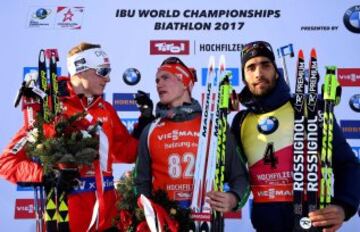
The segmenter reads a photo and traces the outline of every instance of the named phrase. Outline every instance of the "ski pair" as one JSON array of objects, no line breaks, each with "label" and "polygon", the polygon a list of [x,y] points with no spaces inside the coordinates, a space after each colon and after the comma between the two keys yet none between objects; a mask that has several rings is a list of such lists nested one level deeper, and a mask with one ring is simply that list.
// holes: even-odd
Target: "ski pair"
[{"label": "ski pair", "polygon": [[223,215],[218,212],[212,212],[209,204],[205,199],[205,194],[210,191],[214,190],[219,191],[223,191],[225,163],[225,151],[227,122],[226,118],[227,114],[223,112],[229,109],[222,109],[221,106],[226,106],[226,103],[220,103],[226,98],[229,102],[229,93],[225,96],[224,93],[229,90],[229,80],[225,85],[218,80],[225,78],[225,56],[220,56],[218,73],[215,68],[215,58],[211,55],[209,62],[206,85],[206,91],[204,96],[199,138],[197,155],[196,159],[193,186],[194,186],[191,207],[195,223],[192,229],[193,232],[224,231],[224,222]]},{"label": "ski pair", "polygon": [[[315,211],[318,207],[318,193],[319,189],[318,182],[319,178],[318,174],[319,164],[319,145],[318,141],[319,137],[319,117],[318,94],[318,85],[319,79],[316,50],[312,48],[309,66],[309,76],[307,82],[305,79],[305,63],[303,51],[299,50],[298,55],[295,90],[294,113],[293,158],[293,176],[294,180],[293,187],[293,200],[295,220],[294,225],[294,231],[317,231],[312,227],[310,219],[307,216],[308,212]],[[307,94],[305,94],[305,87],[307,84]],[[304,193],[306,193],[306,200],[304,194]]]},{"label": "ski pair", "polygon": [[321,156],[321,172],[322,176],[320,184],[320,208],[324,208],[331,203],[333,173],[332,164],[332,148],[333,136],[334,114],[334,106],[340,102],[341,91],[341,87],[337,81],[336,72],[336,66],[326,66],[326,73],[323,87],[324,111],[324,118],[323,122]]},{"label": "ski pair", "polygon": [[[44,122],[50,122],[56,115],[60,114],[61,110],[59,99],[59,92],[57,78],[57,63],[58,59],[57,50],[53,49],[49,49],[47,50],[40,50],[39,57],[39,73],[40,77],[39,81],[40,89],[47,94],[45,97],[41,99],[41,111]],[[45,187],[46,198],[45,205],[45,214],[46,230],[50,232],[54,231],[65,232],[70,231],[69,226],[68,206],[67,201],[67,195],[65,191],[54,186]],[[47,77],[46,58],[49,58],[49,78]]]},{"label": "ski pair", "polygon": [[[294,182],[293,187],[295,224],[294,231],[317,231],[316,227],[312,227],[311,222],[306,214],[319,208],[323,208],[331,203],[333,173],[332,166],[332,146],[334,115],[334,106],[340,102],[341,89],[335,74],[336,70],[336,66],[326,66],[326,73],[322,90],[324,105],[322,125],[322,134],[319,133],[320,113],[320,108],[318,102],[318,87],[319,77],[317,63],[317,57],[315,49],[312,49],[309,70],[309,79],[305,82],[305,69],[304,56],[302,50],[299,51],[298,56],[295,91],[294,114],[294,146],[293,144],[294,155],[293,159],[294,163]],[[319,160],[320,156],[321,174],[321,179],[319,187]],[[307,81],[308,88],[307,97],[305,95],[305,85]],[[303,195],[306,191],[306,203]],[[318,193],[320,196],[320,201],[318,204]],[[321,148],[319,141],[321,136]],[[307,209],[304,208],[307,204]],[[319,154],[321,150],[321,157]]]}]

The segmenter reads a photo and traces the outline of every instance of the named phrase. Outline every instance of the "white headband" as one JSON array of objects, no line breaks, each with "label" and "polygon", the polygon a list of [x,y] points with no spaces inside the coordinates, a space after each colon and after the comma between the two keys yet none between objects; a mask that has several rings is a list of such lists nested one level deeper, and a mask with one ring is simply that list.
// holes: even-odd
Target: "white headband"
[{"label": "white headband", "polygon": [[89,49],[75,54],[70,57],[67,58],[67,65],[68,71],[70,74],[70,76],[74,76],[73,75],[84,71],[91,68],[96,68],[103,65],[110,65],[109,59],[106,53],[100,48],[92,48],[94,49]]}]

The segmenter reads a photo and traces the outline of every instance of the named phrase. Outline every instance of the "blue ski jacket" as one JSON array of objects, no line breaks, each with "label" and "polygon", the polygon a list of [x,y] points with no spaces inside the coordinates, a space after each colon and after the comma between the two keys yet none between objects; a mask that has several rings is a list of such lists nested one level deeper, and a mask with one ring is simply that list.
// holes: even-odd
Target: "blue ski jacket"
[{"label": "blue ski jacket", "polygon": [[[335,120],[333,135],[333,157],[334,193],[332,203],[340,206],[344,209],[345,215],[345,220],[347,220],[355,214],[358,208],[360,200],[360,164],[349,145],[346,141],[336,121]],[[249,115],[260,118],[262,115],[279,110],[292,102],[290,90],[282,77],[278,78],[275,89],[265,97],[257,98],[252,95],[246,86],[239,95],[241,103],[248,108],[239,112],[234,117],[231,128],[236,138],[245,162],[247,162],[251,172],[251,163],[255,163],[252,158],[244,150],[244,146],[243,142],[246,140],[246,146],[258,147],[260,139],[264,139],[263,135],[259,136],[259,139],[247,139],[246,136],[253,136],[252,133],[259,133],[255,126],[253,131],[246,129],[247,134],[241,134],[244,121]],[[251,220],[254,228],[258,231],[292,231],[294,224],[294,211],[292,197],[271,202],[271,200],[264,202],[254,200],[251,207]],[[278,123],[280,128],[283,122],[284,117],[280,117]],[[292,167],[293,163],[293,159],[287,159],[288,165]],[[292,176],[292,170],[289,170],[290,175],[286,175],[293,183]],[[256,173],[259,177],[263,169],[257,168]],[[264,153],[264,158],[256,163],[265,162],[265,150]],[[285,115],[288,117],[294,117],[294,113]],[[292,136],[288,136],[288,141],[292,142]],[[293,133],[291,129],[285,134]],[[250,176],[250,185],[253,185],[252,180]],[[321,122],[318,130],[322,130]],[[278,141],[274,141],[275,148]],[[258,129],[261,126],[259,121]],[[324,104],[319,101],[319,105]],[[319,137],[319,144],[321,144],[320,139]],[[293,128],[292,124],[289,128]],[[272,182],[267,182],[271,185]]]}]

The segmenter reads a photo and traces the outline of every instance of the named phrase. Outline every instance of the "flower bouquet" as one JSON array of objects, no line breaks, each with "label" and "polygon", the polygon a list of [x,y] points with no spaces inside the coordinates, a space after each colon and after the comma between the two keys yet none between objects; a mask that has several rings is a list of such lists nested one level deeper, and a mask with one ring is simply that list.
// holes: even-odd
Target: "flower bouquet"
[{"label": "flower bouquet", "polygon": [[87,113],[83,112],[69,117],[63,114],[60,114],[52,118],[48,124],[39,116],[33,129],[28,132],[27,137],[28,142],[26,146],[27,155],[34,160],[40,163],[44,168],[45,175],[55,169],[78,168],[82,165],[91,165],[94,159],[98,158],[98,150],[99,142],[97,132],[100,122],[92,125],[84,118]]},{"label": "flower bouquet", "polygon": [[[134,188],[134,180],[132,172],[126,172],[120,179],[120,181],[116,185],[116,189],[119,195],[119,199],[116,204],[116,206],[119,211],[118,216],[114,220],[115,225],[121,232],[146,232],[150,230],[146,222],[143,209],[139,206],[138,197],[135,193]],[[176,231],[189,231],[190,227],[193,223],[190,217],[191,209],[179,207],[178,202],[169,199],[166,192],[163,190],[158,190],[153,193],[151,200],[154,205],[164,211],[166,217],[169,217],[173,225],[179,229]],[[165,227],[163,231],[171,231],[168,224],[165,223]]]}]

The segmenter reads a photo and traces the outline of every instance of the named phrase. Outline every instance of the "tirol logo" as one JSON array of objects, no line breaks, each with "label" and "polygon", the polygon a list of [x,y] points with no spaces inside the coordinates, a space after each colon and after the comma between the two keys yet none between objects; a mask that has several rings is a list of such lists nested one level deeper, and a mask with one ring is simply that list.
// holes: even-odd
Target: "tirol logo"
[{"label": "tirol logo", "polygon": [[188,40],[151,40],[150,43],[150,54],[153,55],[188,55],[190,51],[190,44]]},{"label": "tirol logo", "polygon": [[360,112],[360,94],[356,94],[354,95],[350,98],[349,103],[351,109],[356,112]]},{"label": "tirol logo", "polygon": [[123,81],[128,85],[135,85],[140,82],[141,76],[141,75],[139,71],[135,68],[127,68],[123,74]]},{"label": "tirol logo", "polygon": [[358,120],[340,120],[340,125],[345,138],[350,139],[360,139],[360,121]]},{"label": "tirol logo", "polygon": [[257,128],[260,133],[267,135],[273,133],[278,127],[278,121],[275,117],[271,116],[270,116],[263,119],[262,118],[258,124]]},{"label": "tirol logo", "polygon": [[338,68],[337,70],[337,74],[338,80],[341,86],[360,86],[360,68]]},{"label": "tirol logo", "polygon": [[360,5],[359,5],[349,8],[345,13],[343,19],[344,24],[346,28],[350,31],[354,33],[360,33]]},{"label": "tirol logo", "polygon": [[15,213],[14,218],[17,219],[30,219],[35,218],[34,200],[32,199],[16,199],[15,206]]},{"label": "tirol logo", "polygon": [[138,111],[138,108],[134,99],[134,93],[114,93],[113,96],[113,107],[114,107],[116,111]]}]

